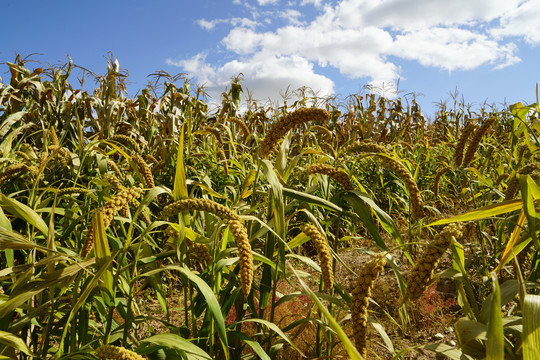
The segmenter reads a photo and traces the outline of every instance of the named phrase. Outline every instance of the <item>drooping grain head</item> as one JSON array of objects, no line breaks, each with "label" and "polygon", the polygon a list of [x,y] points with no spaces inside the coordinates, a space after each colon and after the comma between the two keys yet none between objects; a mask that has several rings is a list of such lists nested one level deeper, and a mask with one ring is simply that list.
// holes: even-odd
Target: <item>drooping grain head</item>
[{"label": "drooping grain head", "polygon": [[122,172],[115,162],[109,159],[107,161],[107,165],[112,169],[119,178],[123,178],[123,174]]},{"label": "drooping grain head", "polygon": [[96,350],[96,356],[100,359],[125,360],[145,360],[145,358],[138,354],[134,352],[123,347],[116,346],[110,345],[103,345]]},{"label": "drooping grain head", "polygon": [[[109,226],[117,212],[129,204],[133,200],[138,198],[142,193],[142,188],[138,187],[133,187],[131,188],[126,188],[122,190],[110,200],[101,208],[96,211],[103,213],[103,224],[105,229]],[[95,240],[93,225],[91,224],[87,231],[85,242],[81,251],[81,257],[83,258],[87,256],[93,248]]]},{"label": "drooping grain head", "polygon": [[228,161],[224,150],[220,147],[218,150],[218,154],[221,162],[222,162],[224,169],[223,169],[225,174],[228,175],[229,171],[228,170]]},{"label": "drooping grain head", "polygon": [[245,122],[240,119],[236,117],[231,117],[233,118],[228,118],[229,121],[238,125],[242,131],[242,135],[248,137],[246,136],[250,135],[250,131],[248,127]]},{"label": "drooping grain head", "polygon": [[487,133],[493,123],[494,123],[497,118],[493,117],[488,118],[473,135],[469,144],[466,152],[463,159],[463,167],[466,167],[472,160],[481,141],[483,136]]},{"label": "drooping grain head", "polygon": [[50,126],[52,127],[49,130],[49,136],[51,141],[51,145],[58,146],[59,146],[59,142],[58,137],[55,131],[54,126]]},{"label": "drooping grain head", "polygon": [[516,196],[519,191],[520,184],[519,181],[519,176],[523,176],[531,174],[540,168],[540,162],[535,162],[526,165],[520,168],[514,176],[509,180],[507,184],[507,188],[505,192],[505,200],[511,200]]},{"label": "drooping grain head", "polygon": [[315,164],[306,168],[306,173],[311,174],[321,174],[328,175],[340,184],[344,189],[349,190],[355,189],[350,180],[348,175],[343,171],[336,168],[330,165],[324,164]]},{"label": "drooping grain head", "polygon": [[324,287],[325,290],[329,290],[333,287],[334,277],[333,271],[332,256],[327,242],[324,237],[315,226],[305,224],[300,227],[302,232],[308,236],[315,245],[318,253],[322,275]]},{"label": "drooping grain head", "polygon": [[137,153],[139,154],[141,153],[141,149],[138,143],[132,138],[128,136],[120,134],[117,134],[113,136],[108,140],[114,141],[127,146]]},{"label": "drooping grain head", "polygon": [[462,163],[463,159],[463,154],[466,143],[470,136],[476,128],[476,125],[473,123],[469,123],[464,129],[460,138],[458,142],[455,147],[455,151],[454,160],[455,165],[459,167]]},{"label": "drooping grain head", "polygon": [[223,139],[219,130],[213,127],[208,126],[204,126],[202,130],[208,132],[213,135],[216,140],[221,147],[223,144]]},{"label": "drooping grain head", "polygon": [[140,173],[142,174],[147,188],[153,188],[155,185],[154,178],[152,174],[152,172],[150,168],[146,162],[140,155],[136,154],[135,153],[132,157],[138,168]]},{"label": "drooping grain head", "polygon": [[268,131],[260,145],[259,153],[262,158],[267,158],[274,150],[280,140],[286,135],[289,130],[293,129],[299,125],[311,121],[318,121],[325,122],[330,118],[330,114],[326,110],[315,108],[303,108],[290,113],[273,124]]},{"label": "drooping grain head", "polygon": [[352,294],[350,307],[354,338],[357,349],[364,359],[366,357],[367,349],[366,332],[367,334],[367,313],[372,289],[376,280],[383,269],[385,262],[384,254],[381,253],[376,255],[368,262],[363,266],[358,275]]},{"label": "drooping grain head", "polygon": [[386,169],[395,173],[404,183],[409,193],[411,208],[411,213],[414,219],[418,219],[424,216],[423,202],[420,191],[418,187],[414,178],[407,168],[399,160],[384,154],[380,154],[379,158],[382,164]]},{"label": "drooping grain head", "polygon": [[415,266],[411,271],[407,280],[407,300],[414,301],[421,297],[428,285],[432,280],[434,271],[440,259],[449,247],[453,239],[458,239],[462,237],[462,224],[455,223],[447,226],[439,233],[435,237],[434,239],[424,251],[417,260]]},{"label": "drooping grain head", "polygon": [[228,220],[229,228],[235,240],[237,246],[239,259],[240,274],[242,291],[245,297],[247,298],[250,292],[253,279],[253,256],[251,247],[247,233],[240,220]]},{"label": "drooping grain head", "polygon": [[77,193],[87,193],[91,191],[89,190],[84,188],[74,187],[66,187],[68,188],[63,188],[58,190],[57,193],[58,198],[59,196]]},{"label": "drooping grain head", "polygon": [[0,184],[1,184],[8,179],[9,179],[13,177],[21,172],[28,170],[28,166],[24,164],[20,163],[19,163],[8,166],[7,168],[4,172],[0,173]]},{"label": "drooping grain head", "polygon": [[206,212],[211,213],[223,219],[228,220],[240,220],[239,216],[230,209],[211,200],[205,199],[183,199],[166,206],[163,210],[163,214],[166,216],[172,216],[184,211],[202,211]]},{"label": "drooping grain head", "polygon": [[388,153],[387,149],[383,146],[369,141],[364,141],[360,142],[357,142],[347,147],[344,152],[348,154],[369,153],[384,153],[384,154]]}]

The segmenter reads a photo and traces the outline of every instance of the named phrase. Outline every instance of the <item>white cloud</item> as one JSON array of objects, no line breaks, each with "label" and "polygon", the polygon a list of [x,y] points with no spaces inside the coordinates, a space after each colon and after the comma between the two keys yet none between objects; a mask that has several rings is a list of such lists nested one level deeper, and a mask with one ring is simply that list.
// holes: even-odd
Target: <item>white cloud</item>
[{"label": "white cloud", "polygon": [[300,4],[302,6],[308,5],[311,4],[315,6],[316,7],[320,7],[322,2],[322,0],[302,0]]},{"label": "white cloud", "polygon": [[499,68],[519,62],[519,58],[514,55],[516,49],[513,44],[502,45],[484,35],[467,30],[452,28],[431,28],[423,30],[419,30],[396,36],[393,46],[394,55],[406,59],[418,61],[421,65],[441,68],[448,71],[461,70],[471,70],[486,64],[494,64]]},{"label": "white cloud", "polygon": [[257,3],[262,6],[271,4],[275,4],[279,1],[277,0],[257,0]]},{"label": "white cloud", "polygon": [[252,29],[256,27],[258,24],[256,21],[246,18],[235,17],[230,19],[215,19],[209,21],[205,19],[200,19],[196,20],[197,24],[202,28],[206,30],[212,30],[216,25],[221,24],[230,24],[233,26],[238,26]]},{"label": "white cloud", "polygon": [[535,0],[530,0],[526,1],[522,1],[518,6],[513,8],[502,16],[501,21],[501,26],[491,30],[491,33],[498,38],[505,36],[513,36],[522,37],[530,44],[535,45],[540,43],[540,2]]},{"label": "white cloud", "polygon": [[303,24],[303,22],[299,20],[302,16],[301,12],[298,11],[293,9],[287,9],[284,11],[279,12],[279,16],[285,19],[291,24],[295,25],[299,25]]},{"label": "white cloud", "polygon": [[221,21],[219,20],[214,20],[208,21],[204,19],[199,19],[195,21],[197,22],[197,24],[202,28],[206,30],[210,30],[214,28],[217,23]]},{"label": "white cloud", "polygon": [[357,28],[365,26],[390,27],[395,29],[408,30],[434,26],[443,26],[470,24],[482,21],[490,21],[501,16],[512,7],[513,0],[420,0],[344,0],[334,9],[338,23],[346,28]]},{"label": "white cloud", "polygon": [[[243,11],[250,13],[251,18],[236,18],[197,21],[202,28],[209,30],[219,23],[230,24],[229,32],[221,39],[226,55],[221,63],[210,66],[202,54],[175,63],[211,86],[221,87],[230,83],[230,77],[243,72],[246,87],[258,92],[257,97],[265,97],[278,94],[277,89],[306,85],[325,92],[333,91],[334,83],[327,77],[316,72],[315,65],[336,69],[342,74],[351,78],[365,79],[372,84],[391,84],[405,75],[399,65],[400,60],[415,61],[424,66],[450,71],[465,71],[487,66],[497,69],[518,63],[517,46],[510,37],[520,37],[532,44],[540,43],[540,0],[345,0],[330,2],[318,0],[303,0],[281,4],[280,9],[258,8],[255,2],[243,2]],[[287,19],[287,25],[269,30],[273,20],[279,18]],[[314,19],[307,23],[304,19],[304,10],[316,11]],[[277,4],[278,0],[256,0],[259,6]],[[310,10],[299,6],[314,5]]]},{"label": "white cloud", "polygon": [[258,53],[251,57],[244,59],[230,61],[220,66],[211,66],[206,61],[206,56],[202,53],[196,55],[190,59],[177,61],[167,60],[168,65],[180,66],[186,71],[193,74],[197,74],[199,82],[206,87],[213,99],[218,99],[223,89],[231,83],[231,78],[242,73],[245,79],[243,86],[254,94],[257,99],[276,101],[280,91],[284,91],[288,88],[294,90],[306,86],[320,93],[321,96],[333,94],[334,88],[334,82],[327,77],[314,73],[313,64],[304,58],[296,55],[286,56],[277,56]]}]

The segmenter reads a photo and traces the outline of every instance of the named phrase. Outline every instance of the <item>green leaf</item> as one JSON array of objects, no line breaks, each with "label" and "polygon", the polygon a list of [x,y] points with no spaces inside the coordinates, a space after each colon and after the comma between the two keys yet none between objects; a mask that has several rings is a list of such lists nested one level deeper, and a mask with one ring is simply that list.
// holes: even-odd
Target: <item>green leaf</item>
[{"label": "green leaf", "polygon": [[15,232],[11,231],[7,231],[1,228],[0,229],[0,250],[9,250],[7,249],[16,250],[29,249],[34,248],[40,250],[44,252],[48,252],[52,250],[36,244],[28,240],[21,235]]},{"label": "green leaf", "polygon": [[13,348],[26,354],[30,356],[37,357],[37,355],[33,354],[26,344],[25,345],[24,341],[15,335],[11,333],[3,331],[0,330],[0,343]]},{"label": "green leaf", "polygon": [[482,219],[491,217],[518,210],[522,208],[523,206],[522,200],[519,199],[515,200],[507,201],[500,203],[494,204],[486,206],[461,215],[446,219],[442,219],[429,224],[426,226],[433,226],[447,224],[460,221],[462,222]]},{"label": "green leaf", "polygon": [[526,294],[523,303],[523,360],[531,360],[538,359],[538,355],[540,352],[540,295],[534,295]]},{"label": "green leaf", "polygon": [[529,175],[525,176],[519,176],[522,198],[524,205],[523,209],[527,218],[529,232],[535,239],[535,241],[537,237],[536,232],[537,227],[536,225],[539,218],[538,214],[536,212],[535,207],[534,200],[539,198],[540,194],[540,190],[532,178]]},{"label": "green leaf", "polygon": [[112,269],[111,254],[108,240],[106,235],[102,211],[97,211],[95,215],[92,218],[92,226],[94,230],[95,240],[95,244],[94,251],[96,259],[96,264],[97,268],[106,267],[102,275],[103,282],[99,284],[103,288],[107,290],[108,295],[103,297],[105,298],[109,295],[113,297],[113,276]]},{"label": "green leaf", "polygon": [[6,216],[1,207],[0,208],[0,228],[6,230],[10,231],[12,230],[11,223],[7,217]]},{"label": "green leaf", "polygon": [[229,358],[227,337],[224,319],[219,303],[211,288],[210,288],[206,282],[186,267],[177,265],[169,265],[158,269],[152,270],[140,275],[141,277],[155,274],[162,271],[173,270],[177,270],[183,274],[198,287],[199,291],[204,297],[208,306],[208,308],[215,321],[216,328],[221,341],[224,352],[227,359]]},{"label": "green leaf", "polygon": [[350,193],[343,196],[343,197],[353,208],[360,218],[360,219],[365,226],[375,241],[376,245],[382,250],[387,251],[388,247],[379,233],[378,228],[373,218],[370,210],[366,204],[358,195],[354,193]]},{"label": "green leaf", "polygon": [[287,342],[291,347],[297,351],[303,356],[305,357],[305,355],[296,346],[282,330],[275,324],[266,320],[258,318],[251,318],[253,319],[248,319],[242,320],[234,324],[233,325],[233,326],[237,324],[249,322],[254,322],[262,324],[266,326],[270,329],[275,332]]},{"label": "green leaf", "polygon": [[343,212],[343,209],[331,202],[319,197],[303,192],[283,187],[282,189],[283,195],[294,199],[299,201],[321,206],[339,213]]},{"label": "green leaf", "polygon": [[173,197],[175,201],[188,198],[188,193],[186,179],[185,175],[184,160],[184,123],[180,130],[180,136],[178,144],[177,158],[175,175],[173,193]]},{"label": "green leaf", "polygon": [[234,332],[229,332],[229,335],[238,337],[239,338],[253,349],[253,350],[257,355],[259,359],[268,360],[272,359],[268,356],[259,343],[251,339],[246,335],[242,333]]},{"label": "green leaf", "polygon": [[12,129],[14,124],[22,119],[26,113],[26,111],[18,111],[7,116],[7,117],[1,125],[0,128],[0,138],[4,138],[8,131]]},{"label": "green leaf", "polygon": [[26,205],[14,199],[8,197],[0,193],[0,205],[8,212],[19,217],[29,223],[35,227],[44,234],[47,239],[48,236],[48,227],[44,220],[32,209]]},{"label": "green leaf", "polygon": [[193,355],[188,358],[197,359],[211,359],[213,358],[203,350],[198,347],[187,340],[178,335],[169,333],[163,334],[158,334],[145,339],[141,340],[141,342],[146,342],[158,345],[168,349],[173,349],[183,351],[187,353]]},{"label": "green leaf", "polygon": [[252,169],[244,179],[242,183],[241,188],[240,199],[244,199],[252,194],[252,191],[250,190],[249,189],[256,177],[256,171]]},{"label": "green leaf", "polygon": [[313,292],[301,279],[298,275],[296,271],[289,265],[291,271],[294,273],[305,292],[307,292],[314,301],[319,309],[324,315],[328,321],[330,326],[336,333],[339,338],[342,342],[348,354],[352,360],[361,360],[363,359],[361,355],[356,348],[352,343],[343,330],[339,325],[337,321],[330,313],[315,294]]},{"label": "green leaf", "polygon": [[501,293],[497,277],[495,273],[491,273],[493,288],[493,293],[490,315],[487,325],[487,331],[486,352],[487,360],[504,360],[504,337],[502,321],[501,302]]},{"label": "green leaf", "polygon": [[60,286],[64,281],[68,281],[81,270],[85,271],[85,268],[95,263],[94,258],[86,261],[78,263],[50,273],[47,277],[34,280],[23,285],[18,289],[16,294],[11,294],[9,300],[1,304],[0,305],[0,319],[4,317],[31,298],[45,289],[54,286]]}]

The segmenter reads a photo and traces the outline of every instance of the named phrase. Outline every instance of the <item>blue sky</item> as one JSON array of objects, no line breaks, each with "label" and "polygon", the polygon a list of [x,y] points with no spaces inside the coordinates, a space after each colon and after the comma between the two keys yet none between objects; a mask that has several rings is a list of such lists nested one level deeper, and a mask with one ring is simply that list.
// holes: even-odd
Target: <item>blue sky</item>
[{"label": "blue sky", "polygon": [[[340,99],[363,90],[365,86],[385,84],[386,94],[390,97],[397,82],[402,93],[415,92],[425,114],[434,113],[434,103],[446,100],[452,106],[450,94],[458,90],[459,99],[478,107],[481,103],[495,104],[536,101],[535,87],[540,81],[540,0],[300,0],[144,1],[49,1],[2,0],[3,37],[0,48],[0,62],[13,61],[16,54],[41,53],[31,58],[52,64],[66,63],[68,54],[76,64],[100,74],[105,73],[109,50],[129,74],[129,93],[133,96],[147,84],[149,74],[162,69],[172,74],[184,72],[197,83],[205,85],[216,102],[235,74],[244,73],[244,89],[251,90],[255,99],[279,101],[281,90],[309,86],[321,95],[338,95]],[[9,74],[5,65],[0,65],[0,77],[8,83]]]}]

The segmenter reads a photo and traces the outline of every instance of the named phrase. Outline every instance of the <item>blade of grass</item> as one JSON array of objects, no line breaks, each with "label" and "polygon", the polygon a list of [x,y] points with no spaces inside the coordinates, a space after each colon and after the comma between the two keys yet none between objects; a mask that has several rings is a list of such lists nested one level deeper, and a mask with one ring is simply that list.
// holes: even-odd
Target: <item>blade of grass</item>
[{"label": "blade of grass", "polygon": [[190,342],[179,335],[170,333],[164,334],[158,334],[145,339],[141,340],[141,342],[146,342],[158,345],[168,349],[173,349],[183,351],[187,353],[193,355],[187,358],[190,359],[213,359],[206,352]]},{"label": "blade of grass", "polygon": [[342,342],[348,354],[352,360],[362,360],[362,357],[345,333],[336,320],[330,313],[314,293],[301,279],[293,267],[289,265],[290,270],[294,273],[303,289],[306,291],[316,304],[319,309],[324,315],[327,319],[331,327],[336,333]]},{"label": "blade of grass", "polygon": [[447,224],[455,222],[460,222],[477,220],[492,217],[521,209],[523,205],[522,200],[518,199],[516,200],[506,201],[504,202],[490,205],[471,211],[467,213],[450,218],[446,219],[442,219],[429,224],[426,226],[433,226]]},{"label": "blade of grass", "polygon": [[536,295],[526,294],[523,303],[523,360],[532,360],[537,359],[540,352],[540,295]]},{"label": "blade of grass", "polygon": [[501,307],[501,294],[497,276],[492,272],[491,275],[493,286],[493,294],[490,315],[487,325],[487,331],[486,352],[487,360],[504,360],[504,338]]},{"label": "blade of grass", "polygon": [[33,357],[37,357],[37,355],[33,354],[26,344],[22,339],[11,333],[3,331],[0,330],[0,343],[1,343],[9,347],[11,347],[28,355]]},{"label": "blade of grass", "polygon": [[44,220],[32,209],[26,205],[14,199],[8,197],[3,194],[0,194],[0,205],[8,212],[19,217],[32,225],[36,228],[47,238],[48,236],[48,227]]}]

